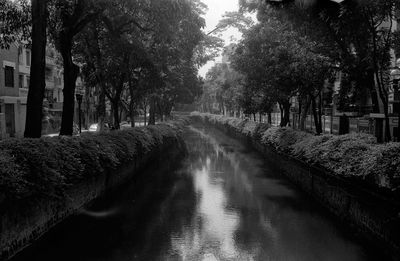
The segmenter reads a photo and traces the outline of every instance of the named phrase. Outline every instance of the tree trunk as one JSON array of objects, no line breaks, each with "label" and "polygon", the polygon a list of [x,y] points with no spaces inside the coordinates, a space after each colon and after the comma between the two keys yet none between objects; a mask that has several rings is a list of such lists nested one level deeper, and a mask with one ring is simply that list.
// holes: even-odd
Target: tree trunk
[{"label": "tree trunk", "polygon": [[314,118],[315,126],[317,135],[322,133],[322,129],[321,120],[319,119],[317,109],[317,105],[314,97],[312,97],[312,110]]},{"label": "tree trunk", "polygon": [[150,101],[150,108],[149,115],[150,113],[149,118],[148,125],[155,125],[155,112],[156,114],[155,110],[156,104],[155,104],[156,102],[153,96]]},{"label": "tree trunk", "polygon": [[301,117],[303,106],[304,97],[303,99],[300,95],[299,98],[299,105],[298,118],[299,116],[298,120],[297,124],[298,124],[297,128],[300,128]]},{"label": "tree trunk", "polygon": [[98,129],[99,131],[103,131],[104,130],[104,126],[106,115],[106,105],[104,89],[102,88],[101,87],[99,96],[98,113]]},{"label": "tree trunk", "polygon": [[390,123],[388,108],[388,105],[386,101],[384,102],[385,108],[384,110],[385,114],[385,140],[386,142],[390,142],[391,140]]},{"label": "tree trunk", "polygon": [[321,91],[319,95],[318,106],[319,110],[318,111],[318,115],[321,131],[321,133],[323,133],[322,124],[322,110],[323,112],[322,103],[322,95]]},{"label": "tree trunk", "polygon": [[131,99],[130,106],[130,113],[131,127],[135,127],[135,108],[136,108],[134,103]]},{"label": "tree trunk", "polygon": [[47,36],[46,35],[47,11],[47,1],[41,0],[32,0],[31,4],[32,22],[32,40],[30,78],[29,88],[27,101],[26,120],[24,136],[28,138],[40,138],[42,129],[43,105],[43,101],[45,89],[45,53]]},{"label": "tree trunk", "polygon": [[309,108],[311,104],[311,98],[308,94],[302,107],[301,113],[300,116],[299,129],[303,131],[307,128],[305,128],[305,124],[307,117],[307,113],[308,115]]},{"label": "tree trunk", "polygon": [[289,124],[290,120],[290,102],[287,100],[280,102],[281,106],[282,109],[281,114],[283,114],[283,118],[282,116],[281,121],[280,126],[283,127],[287,126]]},{"label": "tree trunk", "polygon": [[283,126],[287,126],[290,125],[290,104],[288,101],[286,104],[285,102],[284,109],[284,121],[285,125]]},{"label": "tree trunk", "polygon": [[143,107],[144,113],[144,126],[146,126],[147,120],[147,104],[145,103]]},{"label": "tree trunk", "polygon": [[135,92],[134,94],[135,85],[133,84],[132,77],[129,77],[129,88],[130,96],[129,108],[131,123],[131,127],[135,127],[135,118],[134,120],[136,108],[134,100]]},{"label": "tree trunk", "polygon": [[257,114],[253,113],[253,118],[256,123],[256,115]]},{"label": "tree trunk", "polygon": [[73,133],[73,121],[75,105],[75,92],[76,82],[79,72],[79,67],[73,62],[72,57],[72,36],[66,33],[61,33],[60,42],[60,51],[63,58],[64,74],[64,86],[63,93],[64,97],[62,117],[60,135],[66,135],[71,136]]},{"label": "tree trunk", "polygon": [[272,124],[272,116],[271,112],[266,113],[268,114],[268,124]]},{"label": "tree trunk", "polygon": [[163,112],[164,110],[163,109],[164,105],[163,107],[163,102],[161,101],[157,102],[156,103],[157,107],[156,108],[158,109],[158,113],[160,116],[160,121],[162,122],[164,121],[164,117]]},{"label": "tree trunk", "polygon": [[383,71],[381,71],[385,69],[379,66],[378,58],[377,58],[379,54],[378,49],[378,40],[377,31],[374,30],[377,28],[373,28],[372,32],[372,36],[373,50],[374,52],[372,57],[375,75],[375,79],[376,87],[378,88],[377,92],[381,101],[383,106],[383,110],[385,117],[385,141],[387,142],[391,140],[390,125],[389,121],[388,108],[388,95],[387,91],[385,87],[385,82],[383,78]]},{"label": "tree trunk", "polygon": [[120,129],[119,118],[119,100],[120,99],[116,98],[111,101],[113,109],[113,125],[114,129],[118,130]]},{"label": "tree trunk", "polygon": [[375,87],[374,71],[373,70],[369,70],[364,82],[363,80],[361,84],[365,85],[369,91],[371,96],[373,108],[372,111],[374,113],[378,113],[380,112],[379,99],[377,91]]}]

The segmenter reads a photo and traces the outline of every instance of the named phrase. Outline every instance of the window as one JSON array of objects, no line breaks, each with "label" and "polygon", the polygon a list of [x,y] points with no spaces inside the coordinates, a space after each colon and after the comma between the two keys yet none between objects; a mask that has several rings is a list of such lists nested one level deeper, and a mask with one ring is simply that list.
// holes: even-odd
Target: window
[{"label": "window", "polygon": [[21,64],[22,66],[23,62],[23,56],[22,47],[19,47],[18,50],[18,56],[19,64]]},{"label": "window", "polygon": [[31,55],[29,50],[26,50],[26,65],[29,66],[31,65]]},{"label": "window", "polygon": [[30,84],[30,76],[27,76],[26,78],[27,84],[27,88],[29,88]]},{"label": "window", "polygon": [[14,68],[10,66],[6,66],[4,67],[5,81],[5,87],[14,87]]},{"label": "window", "polygon": [[21,73],[19,76],[19,88],[24,88],[24,77]]},{"label": "window", "polygon": [[45,71],[45,76],[46,80],[51,81],[52,81],[52,74],[53,76],[52,70],[51,68],[46,66]]},{"label": "window", "polygon": [[51,90],[45,90],[45,95],[46,99],[50,102],[53,102],[53,91]]}]

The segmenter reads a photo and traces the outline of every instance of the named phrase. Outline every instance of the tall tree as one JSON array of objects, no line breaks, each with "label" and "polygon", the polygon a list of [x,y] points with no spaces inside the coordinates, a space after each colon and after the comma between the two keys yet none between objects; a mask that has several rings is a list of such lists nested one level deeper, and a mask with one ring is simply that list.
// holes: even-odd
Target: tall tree
[{"label": "tall tree", "polygon": [[[266,101],[268,105],[274,102],[279,104],[282,116],[281,126],[289,125],[290,105],[291,107],[290,98],[299,94],[309,96],[310,103],[316,104],[315,100],[320,93],[324,85],[325,80],[329,78],[333,62],[330,58],[325,56],[321,53],[320,46],[311,39],[302,35],[292,27],[290,23],[271,17],[270,19],[253,27],[245,33],[245,36],[239,45],[233,57],[233,66],[245,76],[245,88],[250,89],[255,96],[254,100]],[[316,128],[318,133],[322,132],[320,116],[316,114]],[[317,111],[316,106],[313,106],[313,112]],[[265,107],[267,113],[269,106]]]},{"label": "tall tree", "polygon": [[42,112],[43,102],[45,87],[45,56],[47,37],[46,31],[47,15],[47,1],[43,0],[32,0],[31,6],[32,20],[32,45],[30,73],[30,84],[28,94],[26,123],[24,136],[31,138],[39,138],[41,135],[43,113]]},{"label": "tall tree", "polygon": [[51,35],[55,42],[55,46],[60,53],[63,59],[64,77],[64,87],[63,91],[64,97],[62,119],[60,135],[72,135],[73,131],[73,121],[75,105],[75,93],[76,81],[80,70],[78,65],[74,63],[73,58],[74,37],[84,29],[87,24],[95,19],[103,9],[101,1],[79,0],[75,1],[69,0],[54,0],[50,6],[51,12],[50,27]]},{"label": "tall tree", "polygon": [[[339,4],[334,1],[325,1],[321,0],[315,1],[298,0],[276,1],[255,1],[251,3],[245,0],[240,1],[244,10],[258,10],[258,16],[263,21],[268,21],[269,10],[272,6],[282,18],[291,22],[292,26],[319,42],[324,39],[329,40],[323,42],[338,54],[337,60],[340,69],[344,75],[339,97],[346,98],[340,102],[344,105],[349,97],[353,97],[352,102],[363,103],[370,97],[373,103],[373,112],[385,114],[386,125],[385,141],[390,140],[390,133],[388,113],[388,99],[389,79],[388,70],[390,66],[390,53],[394,43],[393,22],[396,18],[396,11],[400,6],[400,0],[349,0],[343,1]],[[318,38],[316,32],[323,32]],[[306,30],[307,26],[302,25],[314,25]]]},{"label": "tall tree", "polygon": [[31,31],[31,17],[32,13],[31,6],[28,1],[24,0],[19,0],[15,1],[9,0],[0,0],[0,49],[4,49],[9,48],[9,45],[16,42],[26,41],[30,41]]}]

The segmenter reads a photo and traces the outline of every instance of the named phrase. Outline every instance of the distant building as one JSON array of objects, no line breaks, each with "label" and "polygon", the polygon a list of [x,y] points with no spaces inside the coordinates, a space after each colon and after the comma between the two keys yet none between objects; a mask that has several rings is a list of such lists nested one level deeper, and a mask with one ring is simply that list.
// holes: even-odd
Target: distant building
[{"label": "distant building", "polygon": [[[22,44],[15,43],[10,45],[10,49],[0,49],[0,63],[2,67],[0,71],[0,139],[12,137],[23,137],[25,128],[27,97],[30,80],[31,50]],[[61,124],[61,119],[64,99],[63,94],[63,69],[56,51],[53,47],[48,46],[46,51],[45,83],[46,85],[43,106],[44,115],[42,124],[42,134],[58,132]],[[82,110],[82,114],[84,126],[93,122],[96,118],[96,114],[95,105],[97,101],[93,91],[88,91],[83,98]],[[77,83],[77,89],[81,90],[85,88],[84,83],[79,76]],[[78,113],[76,109],[75,121],[78,122]]]},{"label": "distant building", "polygon": [[15,137],[22,137],[25,128],[26,106],[29,77],[25,75],[27,71],[29,76],[30,58],[30,54],[26,55],[20,55],[21,49],[18,44],[11,44],[9,49],[0,49],[0,62],[1,66],[0,73],[0,138]]}]

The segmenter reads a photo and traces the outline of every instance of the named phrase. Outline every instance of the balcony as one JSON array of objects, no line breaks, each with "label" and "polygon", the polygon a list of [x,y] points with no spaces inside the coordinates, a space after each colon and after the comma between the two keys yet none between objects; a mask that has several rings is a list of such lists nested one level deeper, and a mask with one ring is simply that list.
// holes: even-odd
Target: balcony
[{"label": "balcony", "polygon": [[28,88],[19,88],[19,97],[27,97],[28,95]]},{"label": "balcony", "polygon": [[20,63],[19,68],[19,72],[25,74],[29,75],[30,73],[30,67],[25,65],[21,65]]},{"label": "balcony", "polygon": [[398,90],[394,90],[394,92],[390,93],[388,98],[389,103],[396,103],[400,102],[400,92]]},{"label": "balcony", "polygon": [[46,78],[45,81],[46,87],[44,87],[48,90],[50,90],[54,89],[55,85],[54,86],[54,81],[51,79]]},{"label": "balcony", "polygon": [[54,66],[55,64],[55,59],[49,56],[46,56],[46,65]]},{"label": "balcony", "polygon": [[54,110],[62,110],[63,104],[62,102],[49,102],[49,109]]}]

